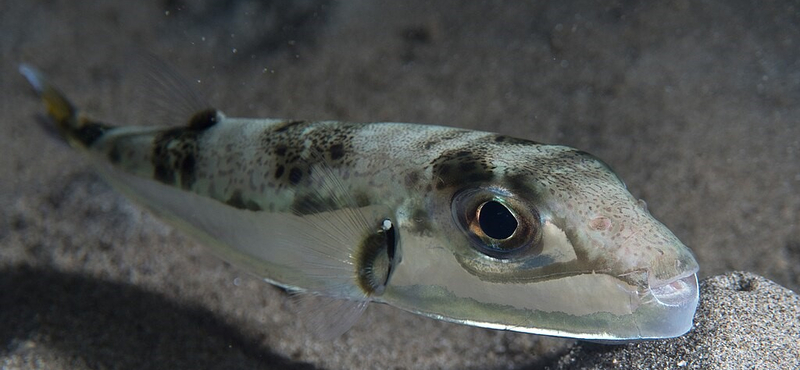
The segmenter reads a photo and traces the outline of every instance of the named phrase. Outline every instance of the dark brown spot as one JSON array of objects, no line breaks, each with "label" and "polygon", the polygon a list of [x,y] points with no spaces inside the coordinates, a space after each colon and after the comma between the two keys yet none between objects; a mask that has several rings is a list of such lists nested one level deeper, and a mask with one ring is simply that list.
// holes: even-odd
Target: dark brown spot
[{"label": "dark brown spot", "polygon": [[308,121],[300,120],[297,120],[293,121],[288,121],[284,123],[278,127],[273,131],[276,133],[281,133],[286,131],[290,129],[291,128],[301,125],[307,122]]},{"label": "dark brown spot", "polygon": [[345,154],[345,150],[343,144],[339,143],[331,145],[331,146],[329,150],[331,159],[333,160],[337,160],[342,158]]},{"label": "dark brown spot", "polygon": [[189,128],[195,130],[204,130],[215,125],[218,120],[217,110],[209,108],[198,112],[193,115],[190,119],[188,125]]},{"label": "dark brown spot", "polygon": [[365,192],[357,192],[353,194],[353,198],[355,202],[357,207],[364,207],[368,206],[372,204],[371,201],[370,196]]},{"label": "dark brown spot", "polygon": [[[530,176],[526,176],[523,174],[509,174],[503,177],[503,182],[511,189],[517,192],[526,192],[531,190],[533,185]],[[553,191],[551,187],[551,192]]]},{"label": "dark brown spot", "polygon": [[262,209],[258,204],[251,200],[244,200],[241,190],[235,190],[231,196],[225,203],[228,205],[238,209],[254,211],[261,211]]},{"label": "dark brown spot", "polygon": [[162,132],[155,137],[152,157],[152,163],[154,167],[154,171],[153,175],[155,179],[165,184],[174,185],[178,183],[178,176],[180,176],[180,184],[182,188],[189,189],[196,180],[195,169],[198,149],[197,145],[198,131],[193,130],[183,127],[166,130]]},{"label": "dark brown spot", "polygon": [[277,179],[281,178],[284,173],[285,169],[283,165],[278,165],[274,175],[275,179]]},{"label": "dark brown spot", "polygon": [[470,133],[472,131],[466,130],[457,130],[453,130],[448,132],[440,136],[435,136],[422,143],[422,148],[425,150],[430,150],[433,146],[442,142],[451,140],[459,138],[465,135]]},{"label": "dark brown spot", "polygon": [[491,181],[494,177],[493,167],[486,157],[486,150],[482,148],[478,148],[474,150],[461,150],[445,152],[431,163],[433,167],[432,170],[434,185],[437,190],[448,188],[479,184],[485,182]]},{"label": "dark brown spot", "polygon": [[235,208],[242,209],[244,208],[244,200],[243,202],[241,191],[237,190],[236,190],[225,203]]},{"label": "dark brown spot", "polygon": [[303,174],[302,170],[296,167],[294,167],[290,170],[289,175],[289,180],[291,184],[292,185],[296,185],[302,180]]},{"label": "dark brown spot", "polygon": [[194,153],[190,152],[185,154],[185,155],[180,163],[180,179],[182,188],[189,189],[196,180],[195,171],[196,162]]},{"label": "dark brown spot", "polygon": [[108,130],[109,126],[101,123],[93,122],[82,122],[80,127],[71,130],[70,135],[87,147],[91,146],[95,142]]},{"label": "dark brown spot", "polygon": [[287,150],[288,149],[286,145],[277,145],[275,149],[275,154],[279,156],[283,156],[286,154]]},{"label": "dark brown spot", "polygon": [[419,182],[420,180],[420,176],[419,172],[414,171],[407,173],[405,176],[405,185],[408,187],[412,187],[416,186]]},{"label": "dark brown spot", "polygon": [[318,214],[317,213],[333,211],[340,209],[343,205],[337,202],[337,199],[332,197],[324,197],[315,192],[304,192],[296,195],[292,203],[291,208],[294,213],[300,215]]},{"label": "dark brown spot", "polygon": [[504,135],[495,135],[493,140],[497,143],[500,143],[508,145],[518,145],[525,146],[542,145],[542,144],[532,141],[518,138]]}]

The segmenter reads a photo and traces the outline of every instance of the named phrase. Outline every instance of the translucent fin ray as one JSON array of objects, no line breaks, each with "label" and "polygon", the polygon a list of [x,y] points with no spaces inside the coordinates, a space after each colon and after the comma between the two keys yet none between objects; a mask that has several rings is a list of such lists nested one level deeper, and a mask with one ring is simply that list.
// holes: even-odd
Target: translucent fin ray
[{"label": "translucent fin ray", "polygon": [[362,300],[340,299],[319,295],[298,293],[293,296],[299,307],[298,315],[302,317],[306,330],[322,340],[331,340],[339,337],[355,325],[366,309],[369,303],[369,300]]},{"label": "translucent fin ray", "polygon": [[136,69],[139,77],[137,81],[136,94],[142,99],[137,104],[143,112],[148,112],[143,117],[153,117],[153,122],[140,122],[144,125],[178,126],[186,124],[195,113],[212,108],[202,95],[192,83],[166,62],[151,54],[145,54],[137,57]]}]

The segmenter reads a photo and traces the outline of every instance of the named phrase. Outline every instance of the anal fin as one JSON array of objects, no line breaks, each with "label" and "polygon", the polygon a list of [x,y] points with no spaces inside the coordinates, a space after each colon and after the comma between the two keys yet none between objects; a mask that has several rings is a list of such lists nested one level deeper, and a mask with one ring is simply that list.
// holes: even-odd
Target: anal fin
[{"label": "anal fin", "polygon": [[355,325],[366,309],[369,304],[369,300],[357,300],[336,298],[308,293],[300,293],[293,296],[299,307],[298,313],[307,331],[313,334],[318,338],[322,340],[331,340],[341,336]]}]

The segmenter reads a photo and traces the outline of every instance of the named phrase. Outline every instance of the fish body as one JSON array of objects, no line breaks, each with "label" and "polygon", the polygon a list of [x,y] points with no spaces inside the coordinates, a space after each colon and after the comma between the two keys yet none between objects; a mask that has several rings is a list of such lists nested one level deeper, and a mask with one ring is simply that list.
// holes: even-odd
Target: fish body
[{"label": "fish body", "polygon": [[602,341],[618,341],[675,337],[689,331],[698,298],[696,274],[698,266],[691,252],[632,195],[614,172],[602,161],[585,152],[564,146],[547,145],[497,134],[449,127],[411,124],[231,118],[216,109],[199,107],[178,126],[112,126],[84,117],[34,68],[24,65],[19,69],[41,96],[56,127],[73,146],[87,153],[114,187],[213,249],[219,256],[279,286],[298,292],[330,299],[339,319],[326,330],[337,335],[351,326],[369,302],[384,303],[433,318],[482,327]]}]

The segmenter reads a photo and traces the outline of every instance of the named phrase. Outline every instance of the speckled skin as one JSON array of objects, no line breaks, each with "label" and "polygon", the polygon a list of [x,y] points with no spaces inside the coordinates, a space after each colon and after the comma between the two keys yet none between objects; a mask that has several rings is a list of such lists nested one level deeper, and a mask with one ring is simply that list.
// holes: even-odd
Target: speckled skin
[{"label": "speckled skin", "polygon": [[[697,302],[696,263],[690,251],[635,198],[605,163],[585,152],[563,146],[547,145],[496,134],[446,127],[396,123],[358,123],[229,118],[212,108],[198,111],[179,127],[114,127],[78,116],[76,110],[55,90],[45,84],[36,70],[23,66],[22,71],[40,93],[58,127],[70,143],[113,167],[105,172],[113,184],[172,223],[210,243],[221,256],[283,287],[355,301],[377,301],[443,320],[493,328],[599,340],[622,340],[671,337],[688,331]],[[496,239],[487,236],[482,226],[493,216],[480,215],[480,208],[489,201],[501,206],[516,223],[510,236]]]},{"label": "speckled skin", "polygon": [[[131,133],[130,129],[110,130],[90,148],[106,153],[111,162],[124,170],[209,197],[234,207],[256,211],[305,212],[303,199],[313,182],[312,172],[320,165],[329,166],[341,175],[342,181],[359,204],[384,204],[397,211],[404,229],[419,232],[433,232],[452,220],[436,220],[427,208],[450,208],[448,202],[459,191],[466,188],[500,186],[538,205],[539,212],[553,220],[576,245],[588,244],[578,250],[584,271],[613,271],[619,273],[648,269],[659,279],[665,280],[693,267],[685,249],[674,249],[680,243],[662,224],[655,222],[643,206],[626,191],[623,184],[606,164],[585,152],[561,146],[547,145],[500,135],[446,127],[396,123],[357,124],[331,121],[319,122],[227,118],[220,112],[212,124],[192,122],[187,126]],[[516,279],[536,279],[512,270],[503,270],[498,275],[514,274]],[[683,266],[661,261],[679,261]],[[551,266],[556,271],[564,266]]]}]

